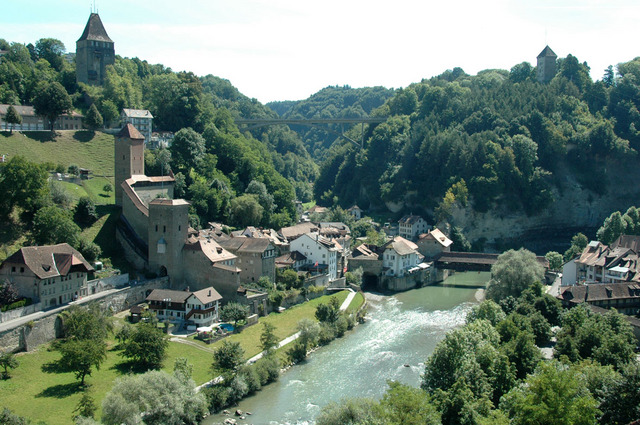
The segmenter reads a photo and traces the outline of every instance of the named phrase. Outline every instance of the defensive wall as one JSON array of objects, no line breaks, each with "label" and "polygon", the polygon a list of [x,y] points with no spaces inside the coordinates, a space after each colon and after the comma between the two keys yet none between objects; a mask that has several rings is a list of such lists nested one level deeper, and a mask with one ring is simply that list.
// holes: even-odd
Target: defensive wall
[{"label": "defensive wall", "polygon": [[112,280],[106,279],[98,279],[93,287],[101,287],[110,289],[116,292],[106,293],[101,297],[99,292],[93,297],[88,297],[85,302],[78,302],[39,313],[44,314],[33,320],[15,326],[0,332],[0,346],[3,351],[30,351],[61,336],[61,323],[58,319],[58,313],[74,304],[98,303],[102,310],[110,309],[115,313],[129,308],[133,305],[143,302],[150,291],[154,289],[166,288],[170,285],[167,277],[151,280],[119,289],[112,287],[124,278],[117,276]]}]

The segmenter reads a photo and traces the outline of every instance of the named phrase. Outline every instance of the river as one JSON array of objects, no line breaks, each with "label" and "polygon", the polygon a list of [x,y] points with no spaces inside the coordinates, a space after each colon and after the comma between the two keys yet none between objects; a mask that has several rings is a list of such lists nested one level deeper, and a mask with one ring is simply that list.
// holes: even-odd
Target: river
[{"label": "river", "polygon": [[[387,380],[395,380],[414,386],[419,385],[425,359],[433,352],[435,346],[448,331],[463,324],[466,314],[477,299],[479,289],[489,278],[489,273],[468,272],[455,274],[447,279],[443,285],[430,286],[389,296],[367,293],[366,297],[369,304],[367,321],[338,339],[312,353],[303,363],[294,366],[281,376],[278,382],[270,384],[254,395],[243,400],[236,408],[253,413],[241,423],[264,424],[310,424],[325,404],[348,397],[370,397],[378,399],[385,393]],[[212,415],[202,423],[206,425],[221,423],[227,416]]]}]

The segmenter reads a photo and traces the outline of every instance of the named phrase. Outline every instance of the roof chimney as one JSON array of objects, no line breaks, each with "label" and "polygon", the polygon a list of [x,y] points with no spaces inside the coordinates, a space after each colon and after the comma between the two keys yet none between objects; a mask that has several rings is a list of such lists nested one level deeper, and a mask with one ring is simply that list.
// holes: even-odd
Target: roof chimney
[{"label": "roof chimney", "polygon": [[209,298],[211,295],[211,291],[209,288],[208,294]]}]

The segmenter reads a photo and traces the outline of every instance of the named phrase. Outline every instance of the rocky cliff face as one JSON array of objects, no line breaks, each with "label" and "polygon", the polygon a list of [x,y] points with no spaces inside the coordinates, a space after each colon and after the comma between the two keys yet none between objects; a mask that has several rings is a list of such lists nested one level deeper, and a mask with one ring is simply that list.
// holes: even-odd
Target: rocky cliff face
[{"label": "rocky cliff face", "polygon": [[452,223],[460,228],[470,242],[485,238],[488,249],[497,249],[502,245],[524,246],[542,255],[552,248],[561,252],[568,247],[572,235],[579,231],[594,233],[602,224],[605,218],[615,211],[625,211],[631,206],[640,206],[640,166],[636,163],[609,163],[606,169],[607,189],[605,194],[599,195],[585,188],[577,182],[574,176],[567,172],[561,172],[556,177],[560,184],[559,188],[554,189],[554,202],[549,208],[534,216],[528,216],[521,211],[513,212],[499,207],[486,213],[475,213],[470,207],[455,209],[453,216]]}]

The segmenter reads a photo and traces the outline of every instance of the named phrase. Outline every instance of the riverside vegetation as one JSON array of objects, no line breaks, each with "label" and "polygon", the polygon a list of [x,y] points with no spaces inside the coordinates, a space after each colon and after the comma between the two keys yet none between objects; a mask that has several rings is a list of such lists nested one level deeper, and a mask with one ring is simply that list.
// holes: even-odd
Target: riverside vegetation
[{"label": "riverside vegetation", "polygon": [[[124,323],[120,315],[114,319],[95,311],[91,314],[83,308],[65,312],[64,318],[66,337],[35,352],[18,355],[19,366],[11,371],[11,379],[0,381],[0,394],[4,406],[17,414],[52,424],[70,422],[82,404],[94,405],[92,417],[101,418],[103,423],[111,423],[109,418],[130,418],[146,406],[154,406],[146,423],[154,423],[154,417],[162,424],[174,417],[191,424],[192,418],[199,418],[210,409],[214,411],[236,402],[246,394],[259,390],[260,386],[277,379],[281,368],[291,362],[287,354],[289,346],[274,350],[275,343],[296,332],[298,321],[316,323],[316,311],[319,306],[340,303],[346,299],[347,293],[342,292],[332,296],[324,296],[291,308],[282,313],[260,318],[260,323],[242,330],[210,345],[191,339],[189,344],[166,340],[149,322],[131,326]],[[84,340],[98,341],[97,346],[106,346],[105,356],[97,355],[94,362],[85,363],[83,353],[74,352],[74,362],[64,361],[65,346],[77,344]],[[201,384],[221,375],[223,380],[195,395],[195,384]],[[243,365],[246,360],[262,351],[266,346],[268,354],[254,365]],[[352,309],[346,316],[355,316],[355,310],[364,302],[361,297],[352,301]],[[158,400],[171,396],[175,393],[182,395],[164,407]],[[76,366],[79,370],[88,367],[85,384],[71,366]],[[150,354],[154,357],[143,358],[134,352]],[[90,423],[87,418],[75,422]]]}]

